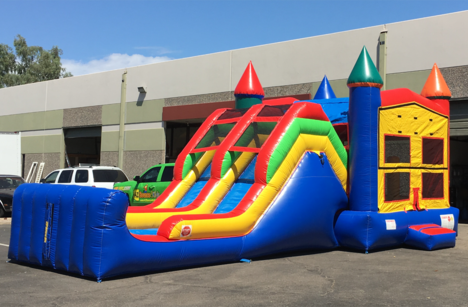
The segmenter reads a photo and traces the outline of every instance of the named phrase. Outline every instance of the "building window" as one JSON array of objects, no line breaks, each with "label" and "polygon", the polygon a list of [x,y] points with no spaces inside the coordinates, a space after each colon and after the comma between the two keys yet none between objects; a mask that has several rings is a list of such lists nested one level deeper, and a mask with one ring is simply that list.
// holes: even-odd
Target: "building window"
[{"label": "building window", "polygon": [[166,163],[175,162],[178,156],[199,128],[201,124],[199,123],[187,123],[183,124],[181,123],[168,122],[166,125]]},{"label": "building window", "polygon": [[389,135],[385,135],[385,163],[410,163],[410,137],[396,136]]},{"label": "building window", "polygon": [[430,138],[423,138],[422,141],[422,150],[423,164],[443,164],[444,139]]},{"label": "building window", "polygon": [[444,196],[444,192],[443,190],[444,186],[443,179],[444,181],[443,173],[423,173],[422,176],[422,198],[424,199],[439,198],[443,198]]},{"label": "building window", "polygon": [[395,172],[393,173],[385,173],[385,201],[394,201],[409,200],[410,190],[410,172]]}]

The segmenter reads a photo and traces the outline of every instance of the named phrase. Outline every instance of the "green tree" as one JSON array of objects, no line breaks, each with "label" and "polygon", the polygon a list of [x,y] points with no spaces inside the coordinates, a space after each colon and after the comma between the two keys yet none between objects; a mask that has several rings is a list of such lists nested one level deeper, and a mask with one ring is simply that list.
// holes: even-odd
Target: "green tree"
[{"label": "green tree", "polygon": [[0,44],[0,88],[61,78],[70,77],[73,75],[61,66],[61,56],[64,52],[55,45],[49,50],[45,50],[41,47],[37,46],[28,46],[25,39],[21,35],[17,35],[14,41],[15,53],[12,48],[5,44]]}]

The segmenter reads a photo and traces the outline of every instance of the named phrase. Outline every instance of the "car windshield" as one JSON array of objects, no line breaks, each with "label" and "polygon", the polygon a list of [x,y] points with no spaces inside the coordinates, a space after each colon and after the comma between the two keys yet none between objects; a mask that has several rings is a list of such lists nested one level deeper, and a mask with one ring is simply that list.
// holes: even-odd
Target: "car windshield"
[{"label": "car windshield", "polygon": [[14,189],[18,187],[20,185],[24,183],[23,179],[19,177],[0,177],[0,189]]}]

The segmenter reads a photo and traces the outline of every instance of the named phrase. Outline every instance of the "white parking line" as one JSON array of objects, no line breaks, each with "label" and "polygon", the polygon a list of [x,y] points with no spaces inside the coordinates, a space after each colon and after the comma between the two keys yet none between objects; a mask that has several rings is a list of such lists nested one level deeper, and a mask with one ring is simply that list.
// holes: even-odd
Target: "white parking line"
[{"label": "white parking line", "polygon": [[9,245],[4,244],[0,243],[1,246],[9,247]]}]

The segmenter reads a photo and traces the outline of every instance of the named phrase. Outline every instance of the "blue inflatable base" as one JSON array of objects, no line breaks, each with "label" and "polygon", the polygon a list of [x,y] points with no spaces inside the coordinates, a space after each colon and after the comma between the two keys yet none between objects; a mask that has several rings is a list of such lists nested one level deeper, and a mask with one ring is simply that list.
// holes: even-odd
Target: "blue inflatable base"
[{"label": "blue inflatable base", "polygon": [[448,215],[452,217],[453,225],[453,230],[457,232],[457,228],[459,216],[459,209],[451,207],[446,209],[433,209],[426,211],[415,211],[388,213],[382,213],[367,211],[343,211],[339,216],[335,225],[335,234],[341,246],[362,251],[369,251],[397,247],[402,245],[406,242],[408,233],[408,227],[412,225],[429,224],[435,224],[441,226],[443,217]]}]

